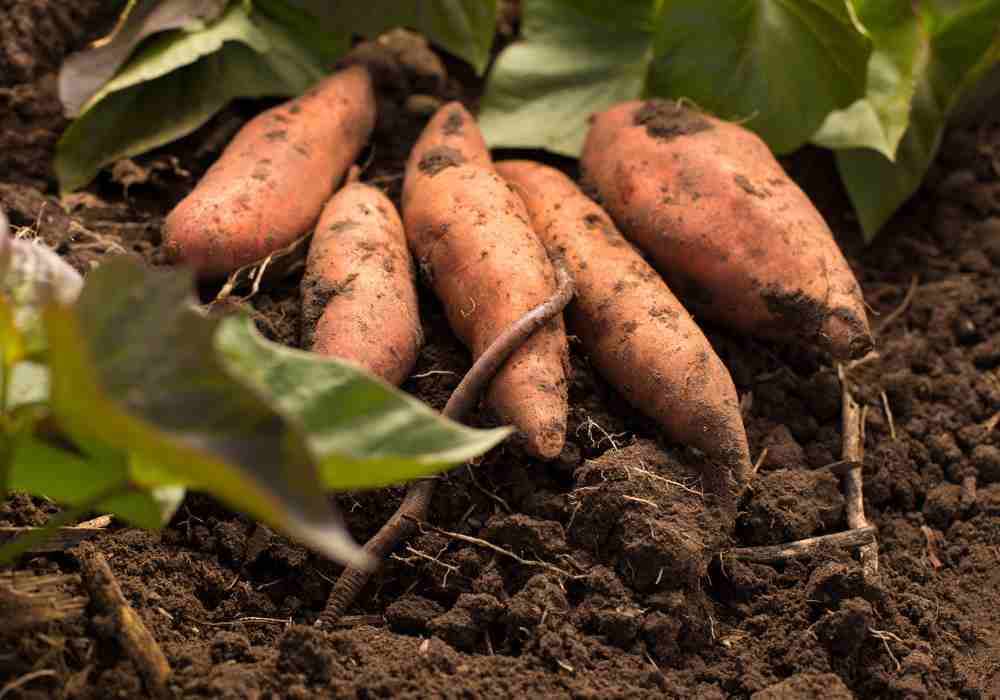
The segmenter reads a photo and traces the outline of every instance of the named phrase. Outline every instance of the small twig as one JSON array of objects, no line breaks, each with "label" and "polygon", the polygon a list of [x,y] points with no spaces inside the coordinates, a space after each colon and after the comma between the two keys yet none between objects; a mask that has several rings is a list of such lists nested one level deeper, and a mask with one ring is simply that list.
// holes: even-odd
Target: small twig
[{"label": "small twig", "polygon": [[[595,421],[590,416],[586,416],[586,421],[576,428],[576,435],[579,436],[581,430],[587,428],[587,435],[592,447],[599,448],[603,440],[607,440],[612,450],[616,452],[620,449],[614,438],[627,435],[627,432],[611,434],[605,428]],[[596,427],[603,436],[601,439],[595,441],[592,430]]]},{"label": "small twig", "polygon": [[678,481],[661,476],[641,467],[625,466],[630,475],[634,472],[653,480],[681,489],[698,497],[704,499],[704,493],[696,489],[686,485]]},{"label": "small twig", "polygon": [[623,499],[643,504],[651,507],[658,510],[660,505],[650,500],[628,495],[623,495],[622,497]]},{"label": "small twig", "polygon": [[[556,275],[556,290],[550,298],[524,315],[495,339],[476,361],[450,397],[442,413],[452,420],[461,421],[474,409],[481,395],[511,354],[519,348],[539,329],[563,310],[572,298],[574,291],[573,279],[562,261],[558,260],[554,264]],[[401,541],[411,536],[415,531],[417,522],[425,520],[436,481],[432,479],[423,479],[411,483],[401,505],[387,523],[365,544],[365,549],[375,560],[382,561]],[[371,576],[369,571],[348,567],[341,575],[328,598],[327,604],[315,623],[317,627],[332,627],[357,597]]]},{"label": "small twig", "polygon": [[126,600],[104,556],[91,543],[80,544],[78,552],[82,575],[93,605],[99,615],[107,616],[114,624],[120,644],[135,666],[151,696],[159,698],[169,698],[171,694],[167,685],[171,672],[169,664],[159,645],[142,620]]},{"label": "small twig", "polygon": [[[851,395],[845,370],[841,364],[837,369],[842,388],[842,460],[854,463],[844,478],[844,484],[848,526],[855,530],[868,526],[864,511],[862,468],[864,453],[864,418],[865,414]],[[866,580],[872,580],[878,576],[878,545],[876,541],[862,547],[860,552],[863,574]]]},{"label": "small twig", "polygon": [[186,618],[197,624],[212,627],[228,627],[246,624],[280,624],[288,626],[293,624],[292,618],[274,618],[251,616],[237,618],[237,619],[229,621],[210,621],[200,620],[193,618]]},{"label": "small twig", "polygon": [[901,671],[902,667],[899,661],[891,649],[888,643],[889,639],[901,643],[905,643],[898,636],[890,632],[878,630],[870,628],[870,633],[876,638],[882,641],[886,650],[896,667],[897,672]]},{"label": "small twig", "polygon": [[447,586],[447,579],[450,574],[461,575],[458,567],[447,563],[440,560],[440,554],[436,557],[430,555],[424,552],[407,545],[406,551],[410,553],[411,557],[404,557],[394,554],[390,557],[407,564],[413,564],[413,559],[421,559],[438,565],[445,569],[445,573],[442,582],[442,587]]},{"label": "small twig", "polygon": [[881,334],[886,328],[903,314],[908,308],[912,302],[918,289],[918,277],[915,273],[911,278],[911,282],[905,296],[899,306],[885,317],[880,323],[877,328],[877,333]]},{"label": "small twig", "polygon": [[109,527],[113,521],[113,515],[102,515],[80,523],[74,527],[81,528],[91,528],[96,529]]},{"label": "small twig", "polygon": [[49,669],[43,669],[28,673],[4,685],[0,690],[0,700],[4,698],[10,693],[19,689],[31,682],[40,678],[53,677],[58,677],[56,671]]},{"label": "small twig", "polygon": [[769,448],[765,447],[762,451],[753,465],[752,474],[756,474],[764,462],[769,452]]},{"label": "small twig", "polygon": [[880,393],[884,409],[889,426],[891,438],[894,442],[897,438],[893,416],[886,392],[883,389]]},{"label": "small twig", "polygon": [[574,575],[550,563],[539,560],[533,560],[525,559],[511,551],[483,539],[445,530],[421,521],[418,526],[423,530],[428,530],[452,539],[488,549],[503,556],[510,558],[522,565],[543,568],[569,579],[580,579],[587,578],[589,574]]},{"label": "small twig", "polygon": [[984,430],[988,433],[993,431],[997,426],[1000,422],[1000,411],[995,414],[983,424]]},{"label": "small twig", "polygon": [[772,563],[811,556],[821,549],[829,547],[843,548],[857,546],[867,546],[876,541],[876,529],[872,526],[865,527],[832,534],[808,538],[784,544],[754,547],[736,548],[726,550],[719,555],[722,560],[732,559],[762,563]]},{"label": "small twig", "polygon": [[859,366],[880,358],[880,352],[873,350],[860,358],[853,360],[846,365],[845,370],[850,371]]},{"label": "small twig", "polygon": [[438,375],[455,375],[456,373],[451,371],[441,370],[432,370],[419,374],[412,375],[410,378],[413,379],[428,378],[427,377]]}]

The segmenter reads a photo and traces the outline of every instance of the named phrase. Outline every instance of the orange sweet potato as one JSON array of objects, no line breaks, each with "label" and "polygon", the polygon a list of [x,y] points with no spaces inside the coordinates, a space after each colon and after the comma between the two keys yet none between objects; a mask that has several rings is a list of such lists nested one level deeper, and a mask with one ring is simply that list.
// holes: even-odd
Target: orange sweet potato
[{"label": "orange sweet potato", "polygon": [[[494,171],[488,152],[473,118],[458,102],[442,106],[431,119],[411,153],[406,170],[403,199],[404,223],[410,245],[446,311],[450,326],[477,359],[500,333],[531,309],[546,301],[555,291],[554,271],[544,249],[533,231],[523,202]],[[545,459],[557,456],[564,445],[567,414],[567,344],[561,314],[513,354],[489,386],[486,400],[502,420],[516,425],[530,453]]]},{"label": "orange sweet potato", "polygon": [[357,65],[333,74],[302,96],[261,113],[243,127],[191,193],[174,208],[165,221],[163,236],[168,258],[174,262],[191,265],[202,278],[219,277],[279,250],[310,230],[335,187],[367,141],[375,123],[375,99],[369,73]]},{"label": "orange sweet potato", "polygon": [[701,449],[717,467],[713,487],[727,489],[733,481],[746,482],[751,472],[747,439],[740,412],[737,394],[728,371],[692,318],[656,272],[620,234],[608,215],[565,175],[550,167],[528,161],[502,161],[495,166],[500,175],[513,185],[526,204],[536,232],[552,257],[561,256],[576,281],[576,295],[565,312],[570,332],[579,337],[595,368],[636,407],[658,422],[671,438]]},{"label": "orange sweet potato", "polygon": [[742,127],[665,100],[624,102],[594,116],[581,158],[585,189],[594,194],[630,240],[648,253],[668,283],[695,315],[715,319],[753,335],[815,343],[839,359],[857,358],[871,350],[873,343],[858,283],[821,215],[756,135]]},{"label": "orange sweet potato", "polygon": [[302,334],[304,346],[316,352],[352,361],[397,386],[407,377],[415,364],[422,340],[414,271],[401,220],[392,202],[378,188],[352,181],[333,196],[322,212],[313,237],[302,282]]}]

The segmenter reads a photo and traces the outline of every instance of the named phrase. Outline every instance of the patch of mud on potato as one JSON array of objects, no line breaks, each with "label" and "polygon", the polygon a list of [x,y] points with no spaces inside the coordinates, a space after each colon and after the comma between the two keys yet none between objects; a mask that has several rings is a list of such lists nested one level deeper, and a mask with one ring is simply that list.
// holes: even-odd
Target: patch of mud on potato
[{"label": "patch of mud on potato", "polygon": [[448,146],[439,146],[427,152],[421,159],[418,164],[420,171],[433,177],[442,171],[450,167],[460,166],[466,162],[466,160],[462,153],[456,149]]},{"label": "patch of mud on potato", "polygon": [[666,140],[677,136],[694,134],[711,129],[711,125],[694,110],[682,106],[679,102],[669,100],[656,99],[646,101],[634,114],[633,121],[636,126],[645,126],[648,134],[652,137]]}]

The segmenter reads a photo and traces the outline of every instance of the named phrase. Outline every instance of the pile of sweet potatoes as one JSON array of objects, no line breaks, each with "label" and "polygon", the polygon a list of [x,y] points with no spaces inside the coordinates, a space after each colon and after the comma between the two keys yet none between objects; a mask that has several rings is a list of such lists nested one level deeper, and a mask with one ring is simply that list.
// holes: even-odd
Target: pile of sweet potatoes
[{"label": "pile of sweet potatoes", "polygon": [[[576,293],[564,320],[600,374],[639,410],[656,420],[670,439],[699,449],[713,467],[705,473],[711,491],[733,496],[753,473],[733,379],[694,319],[706,318],[758,336],[815,345],[839,361],[859,357],[871,349],[872,341],[860,289],[822,217],[757,136],[742,127],[665,100],[627,102],[594,116],[581,159],[583,190],[559,170],[532,161],[493,162],[473,117],[458,103],[445,104],[430,119],[406,163],[401,216],[385,193],[344,175],[368,141],[377,113],[369,72],[356,66],[337,72],[304,96],[263,113],[245,126],[191,194],[168,216],[164,237],[170,256],[212,279],[265,256],[312,232],[313,237],[302,285],[304,339],[313,351],[349,359],[396,385],[408,377],[422,346],[415,261],[444,305],[450,326],[476,358],[508,327],[553,294],[556,284],[552,260],[560,259],[575,279]],[[555,318],[512,355],[486,390],[485,401],[501,419],[516,426],[529,455],[552,459],[563,450],[567,416],[568,344],[562,318]]]}]

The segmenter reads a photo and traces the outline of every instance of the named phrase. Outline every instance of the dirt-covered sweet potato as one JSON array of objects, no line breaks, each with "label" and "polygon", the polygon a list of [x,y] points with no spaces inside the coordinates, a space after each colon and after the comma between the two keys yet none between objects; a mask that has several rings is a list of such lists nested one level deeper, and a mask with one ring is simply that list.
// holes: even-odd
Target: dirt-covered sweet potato
[{"label": "dirt-covered sweet potato", "polygon": [[[410,155],[406,171],[403,200],[404,223],[410,245],[436,293],[443,303],[452,329],[477,358],[501,332],[534,307],[551,297],[555,288],[554,271],[544,249],[532,229],[524,203],[495,172],[474,118],[458,103],[449,103],[440,108],[429,122]],[[564,443],[567,414],[567,344],[561,314],[514,353],[490,385],[485,399],[502,420],[518,427],[529,452],[544,459],[558,456]]]},{"label": "dirt-covered sweet potato", "polygon": [[868,352],[873,345],[860,288],[825,221],[801,189],[791,180],[762,140],[741,125],[725,122],[668,100],[624,102],[594,116],[581,157],[585,189],[596,196],[629,239],[648,253],[673,290],[696,316],[716,319],[750,334],[817,344],[838,359],[856,358]]},{"label": "dirt-covered sweet potato", "polygon": [[322,212],[311,243],[302,284],[302,337],[304,346],[318,353],[350,360],[397,386],[409,375],[417,358],[422,336],[415,284],[415,274],[401,220],[392,202],[377,188],[358,182],[351,182],[333,196]]},{"label": "dirt-covered sweet potato", "polygon": [[497,172],[514,186],[526,204],[536,232],[552,257],[562,256],[576,283],[576,295],[565,312],[569,331],[579,338],[594,367],[638,409],[657,421],[672,439],[701,449],[717,467],[712,480],[716,489],[749,479],[751,469],[746,434],[741,417],[736,390],[728,371],[692,318],[659,276],[618,231],[608,215],[559,170],[531,161],[503,161],[496,165]]},{"label": "dirt-covered sweet potato", "polygon": [[244,125],[192,192],[173,209],[165,221],[163,239],[169,260],[192,266],[201,278],[219,277],[279,250],[310,230],[339,181],[367,142],[374,124],[376,107],[371,81],[366,68],[355,66],[336,72],[300,97],[265,111]]}]

